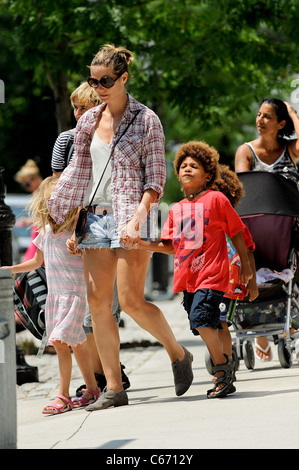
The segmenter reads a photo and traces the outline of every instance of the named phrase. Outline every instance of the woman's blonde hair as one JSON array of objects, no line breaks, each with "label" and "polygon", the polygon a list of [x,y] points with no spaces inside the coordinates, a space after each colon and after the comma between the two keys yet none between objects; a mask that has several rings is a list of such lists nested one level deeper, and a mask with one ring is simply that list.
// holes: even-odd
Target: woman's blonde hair
[{"label": "woman's blonde hair", "polygon": [[133,62],[134,58],[133,53],[121,46],[117,47],[112,44],[105,44],[98,52],[94,57],[91,63],[91,66],[103,65],[107,67],[112,67],[114,72],[117,76],[121,76],[123,73],[128,72],[128,66]]},{"label": "woman's blonde hair", "polygon": [[49,224],[54,234],[65,232],[71,232],[74,228],[74,224],[77,212],[77,208],[70,210],[67,215],[64,222],[61,224],[56,224],[52,218],[47,207],[47,202],[51,196],[54,189],[59,179],[58,177],[50,176],[45,179],[40,185],[36,191],[34,195],[33,200],[29,208],[30,215],[32,216],[34,223],[37,227],[37,231],[45,230],[46,225]]},{"label": "woman's blonde hair", "polygon": [[70,97],[71,103],[73,107],[76,101],[82,105],[86,105],[93,104],[93,106],[98,106],[101,102],[101,101],[98,95],[93,88],[89,86],[87,82],[83,82],[78,88],[74,90]]},{"label": "woman's blonde hair", "polygon": [[40,171],[37,165],[34,160],[30,159],[28,159],[26,163],[20,169],[15,175],[15,179],[18,183],[22,183],[25,177],[26,178],[32,178],[36,176],[40,177]]}]

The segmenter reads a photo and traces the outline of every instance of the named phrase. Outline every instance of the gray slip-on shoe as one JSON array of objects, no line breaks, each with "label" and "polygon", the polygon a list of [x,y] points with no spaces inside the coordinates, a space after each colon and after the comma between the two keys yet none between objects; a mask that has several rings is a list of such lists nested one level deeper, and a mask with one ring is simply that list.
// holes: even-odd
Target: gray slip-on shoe
[{"label": "gray slip-on shoe", "polygon": [[185,356],[181,361],[179,359],[172,363],[172,368],[174,377],[175,391],[177,396],[181,396],[188,390],[192,383],[193,379],[192,363],[193,359],[193,355],[183,346],[182,346],[185,352]]},{"label": "gray slip-on shoe", "polygon": [[104,390],[96,401],[85,408],[86,411],[94,411],[106,409],[113,406],[116,407],[126,405],[128,405],[128,397],[126,391],[116,392],[106,388]]}]

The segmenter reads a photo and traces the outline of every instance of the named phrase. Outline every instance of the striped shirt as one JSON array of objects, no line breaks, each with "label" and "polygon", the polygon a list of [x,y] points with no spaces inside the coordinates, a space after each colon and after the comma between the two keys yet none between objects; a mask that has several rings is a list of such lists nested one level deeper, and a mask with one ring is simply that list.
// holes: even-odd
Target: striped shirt
[{"label": "striped shirt", "polygon": [[[297,172],[297,168],[289,154],[288,150],[286,146],[279,158],[271,165],[262,162],[256,154],[251,143],[247,142],[246,141],[246,145],[248,145],[251,151],[252,156],[252,160],[251,171],[264,171],[278,173],[283,173],[283,169],[286,167],[292,170]],[[296,178],[294,178],[291,174],[288,178],[297,182]]]},{"label": "striped shirt", "polygon": [[[51,162],[51,166],[52,172],[62,172],[66,167],[68,163],[72,160],[73,156],[73,150],[71,155],[66,155],[66,151],[69,141],[70,137],[70,133],[75,133],[75,128],[70,130],[60,133],[56,140],[53,148]],[[68,160],[68,156],[70,157]]]},{"label": "striped shirt", "polygon": [[[140,111],[133,123],[117,144],[111,159],[111,185],[112,203],[117,229],[120,230],[133,216],[141,200],[145,190],[152,189],[158,193],[158,201],[163,194],[166,177],[165,152],[165,140],[162,125],[157,115],[151,110],[128,95],[128,102],[121,120],[110,145],[110,152],[118,138],[126,128],[136,112]],[[75,143],[75,155],[72,161],[64,171],[60,178],[48,203],[48,207],[52,216],[59,225],[63,222],[68,211],[76,207],[83,205],[85,192],[89,184],[92,172],[92,162],[90,152],[91,137],[99,115],[106,105],[102,104],[87,111],[79,120],[76,128]]]}]

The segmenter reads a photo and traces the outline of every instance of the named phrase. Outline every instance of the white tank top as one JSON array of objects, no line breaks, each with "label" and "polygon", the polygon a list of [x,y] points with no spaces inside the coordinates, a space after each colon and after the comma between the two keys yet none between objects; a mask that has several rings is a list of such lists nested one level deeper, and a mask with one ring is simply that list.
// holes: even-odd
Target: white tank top
[{"label": "white tank top", "polygon": [[[84,205],[88,205],[97,186],[110,155],[110,146],[100,139],[96,131],[95,131],[93,135],[90,148],[92,163],[92,176],[85,194]],[[94,205],[112,205],[111,192],[111,162],[109,162],[101,182],[92,203]]]}]

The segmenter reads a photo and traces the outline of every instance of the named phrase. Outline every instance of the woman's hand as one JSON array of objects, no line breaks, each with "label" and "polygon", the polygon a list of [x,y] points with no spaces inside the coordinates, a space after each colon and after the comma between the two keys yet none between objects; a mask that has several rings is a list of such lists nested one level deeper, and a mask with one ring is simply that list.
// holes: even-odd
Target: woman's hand
[{"label": "woman's hand", "polygon": [[141,232],[140,225],[138,217],[134,216],[133,216],[131,220],[128,223],[122,230],[121,228],[120,240],[123,245],[127,248],[131,249],[132,248],[137,249],[140,241],[140,234]]},{"label": "woman's hand", "polygon": [[285,104],[287,108],[289,115],[291,118],[292,120],[293,118],[293,116],[296,115],[297,115],[297,114],[294,108],[286,101],[284,101]]},{"label": "woman's hand", "polygon": [[74,238],[74,233],[71,238],[66,241],[66,244],[68,252],[72,255],[77,256],[82,256],[82,250],[80,249],[78,249],[78,245]]},{"label": "woman's hand", "polygon": [[124,248],[133,249],[138,249],[140,246],[141,242],[140,238],[130,238],[124,237],[126,238],[120,238],[120,242],[126,247]]}]

